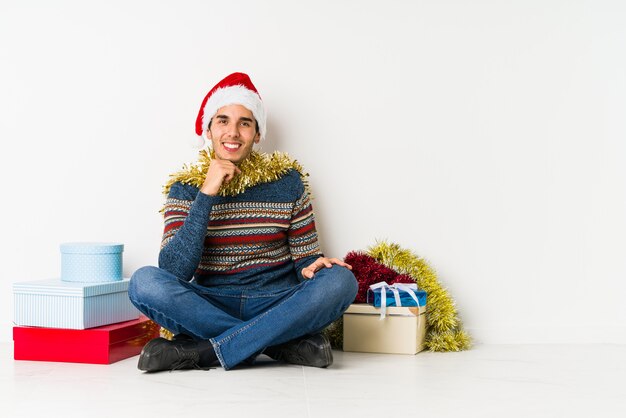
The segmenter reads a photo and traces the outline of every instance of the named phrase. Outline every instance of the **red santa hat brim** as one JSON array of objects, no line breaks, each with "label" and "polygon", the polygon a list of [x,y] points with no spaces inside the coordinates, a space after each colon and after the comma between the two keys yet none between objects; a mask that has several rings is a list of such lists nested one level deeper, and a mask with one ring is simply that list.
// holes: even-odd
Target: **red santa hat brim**
[{"label": "red santa hat brim", "polygon": [[239,104],[251,111],[258,125],[260,138],[264,139],[266,132],[266,114],[264,106],[260,96],[258,92],[247,75],[243,73],[233,73],[221,81],[211,89],[204,99],[198,114],[196,121],[196,134],[201,137],[207,129],[211,119],[221,107],[234,104]]}]

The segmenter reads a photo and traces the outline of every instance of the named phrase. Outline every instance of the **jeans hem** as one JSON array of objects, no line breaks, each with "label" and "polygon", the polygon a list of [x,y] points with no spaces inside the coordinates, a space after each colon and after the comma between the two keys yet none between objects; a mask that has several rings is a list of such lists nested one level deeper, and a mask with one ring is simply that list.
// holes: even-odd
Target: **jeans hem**
[{"label": "jeans hem", "polygon": [[210,338],[209,340],[211,343],[218,360],[224,370],[230,370],[230,367],[226,364],[221,352],[220,345],[216,342],[214,338]]}]

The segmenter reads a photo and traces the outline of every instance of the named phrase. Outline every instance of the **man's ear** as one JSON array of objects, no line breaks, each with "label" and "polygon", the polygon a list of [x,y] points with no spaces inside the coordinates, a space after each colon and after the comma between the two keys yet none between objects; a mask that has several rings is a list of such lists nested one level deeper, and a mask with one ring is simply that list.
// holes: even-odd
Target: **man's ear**
[{"label": "man's ear", "polygon": [[212,137],[210,129],[207,129],[205,134],[207,139],[212,140]]},{"label": "man's ear", "polygon": [[257,144],[260,142],[260,133],[257,132],[254,139],[254,143]]}]

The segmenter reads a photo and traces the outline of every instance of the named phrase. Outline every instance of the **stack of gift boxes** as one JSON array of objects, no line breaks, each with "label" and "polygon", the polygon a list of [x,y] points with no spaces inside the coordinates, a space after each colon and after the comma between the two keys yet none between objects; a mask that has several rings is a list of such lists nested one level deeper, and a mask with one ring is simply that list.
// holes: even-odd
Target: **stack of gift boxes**
[{"label": "stack of gift boxes", "polygon": [[158,336],[159,327],[140,313],[131,303],[128,297],[129,280],[122,277],[122,264],[123,244],[113,243],[69,243],[61,245],[61,278],[13,283],[14,303],[14,322],[13,335],[15,360],[30,360],[108,364],[139,354],[142,348],[149,340]]},{"label": "stack of gift boxes", "polygon": [[419,290],[415,284],[396,284],[388,285],[385,281],[370,286],[367,293],[367,304],[351,304],[343,316],[343,351],[379,353],[416,354],[424,349],[424,342],[426,331],[426,311],[427,295],[425,291]]}]

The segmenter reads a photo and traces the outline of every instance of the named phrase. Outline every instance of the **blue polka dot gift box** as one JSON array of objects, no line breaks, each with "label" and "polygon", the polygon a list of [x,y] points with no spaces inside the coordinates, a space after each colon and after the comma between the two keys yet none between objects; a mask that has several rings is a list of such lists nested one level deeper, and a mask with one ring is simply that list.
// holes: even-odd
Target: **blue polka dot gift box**
[{"label": "blue polka dot gift box", "polygon": [[60,245],[61,253],[61,280],[68,282],[110,282],[122,280],[122,257],[124,245],[119,243],[66,243]]}]

